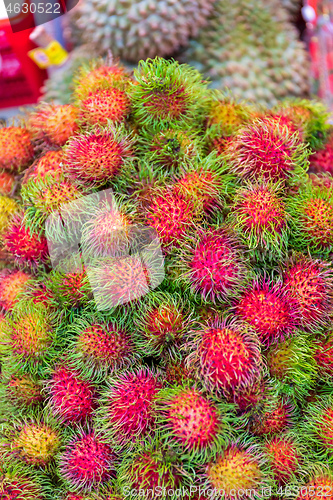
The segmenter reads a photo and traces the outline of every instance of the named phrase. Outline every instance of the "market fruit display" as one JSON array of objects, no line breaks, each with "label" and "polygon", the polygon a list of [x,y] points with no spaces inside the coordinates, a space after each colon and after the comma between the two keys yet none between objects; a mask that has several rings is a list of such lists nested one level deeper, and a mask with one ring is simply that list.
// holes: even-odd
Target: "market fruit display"
[{"label": "market fruit display", "polygon": [[[1,194],[0,349],[0,498],[7,500],[108,500],[150,498],[197,500],[212,498],[243,500],[249,498],[318,498],[333,486],[333,341],[332,332],[333,290],[333,180],[328,158],[333,134],[324,105],[304,99],[288,99],[271,109],[238,100],[233,94],[212,90],[198,70],[170,59],[155,58],[141,61],[131,77],[119,64],[100,60],[84,64],[75,75],[72,104],[38,104],[22,125],[0,128],[1,165],[5,191]],[[13,174],[17,189],[9,189]]]}]

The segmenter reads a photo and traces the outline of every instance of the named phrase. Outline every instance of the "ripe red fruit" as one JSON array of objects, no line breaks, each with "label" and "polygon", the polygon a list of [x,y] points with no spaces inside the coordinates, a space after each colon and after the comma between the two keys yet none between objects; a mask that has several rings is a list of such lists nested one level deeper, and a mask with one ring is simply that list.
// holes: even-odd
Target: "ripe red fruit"
[{"label": "ripe red fruit", "polygon": [[80,103],[80,119],[84,124],[94,125],[96,124],[103,125],[107,124],[109,119],[111,122],[118,123],[124,121],[129,112],[130,106],[130,100],[124,91],[117,88],[111,88],[97,90],[86,98]]},{"label": "ripe red fruit", "polygon": [[31,140],[31,135],[28,130],[18,127],[6,127],[4,128],[0,128],[0,167],[14,172],[18,172],[29,165],[33,158],[34,154],[33,146]]},{"label": "ripe red fruit", "polygon": [[23,271],[17,270],[4,269],[0,273],[0,307],[5,311],[9,311],[14,305],[18,301],[19,295],[27,289],[31,276],[27,273]]},{"label": "ripe red fruit", "polygon": [[282,435],[277,435],[265,443],[265,449],[269,456],[270,460],[271,468],[275,478],[279,484],[285,484],[294,476],[301,462],[301,457],[296,443],[292,438],[288,438],[288,436]]}]

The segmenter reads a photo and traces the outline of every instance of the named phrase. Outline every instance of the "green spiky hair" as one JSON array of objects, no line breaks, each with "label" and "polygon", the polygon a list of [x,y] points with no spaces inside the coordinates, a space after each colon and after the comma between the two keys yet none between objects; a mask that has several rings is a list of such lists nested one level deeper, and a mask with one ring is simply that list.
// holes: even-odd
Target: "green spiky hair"
[{"label": "green spiky hair", "polygon": [[56,326],[56,318],[55,313],[51,312],[43,303],[36,304],[32,301],[22,301],[16,305],[15,309],[12,316],[7,318],[1,347],[1,351],[8,366],[13,370],[20,369],[35,374],[42,374],[46,368],[48,363],[53,359],[56,353],[55,347],[57,340],[55,328]]},{"label": "green spiky hair", "polygon": [[202,81],[202,76],[198,71],[185,64],[181,64],[173,60],[165,60],[159,57],[139,62],[138,68],[133,71],[137,84],[132,84],[131,97],[134,115],[140,124],[147,126],[160,126],[168,129],[170,121],[178,128],[185,127],[195,122],[199,124],[203,119],[206,105],[205,98],[207,91],[207,83]]},{"label": "green spiky hair", "polygon": [[125,313],[117,319],[113,318],[109,320],[99,313],[83,312],[71,324],[66,327],[66,335],[70,335],[67,357],[67,363],[80,371],[83,377],[88,379],[105,380],[106,376],[124,367],[134,364],[140,357],[139,353],[135,352],[131,333],[129,331]]},{"label": "green spiky hair", "polygon": [[276,386],[276,389],[283,394],[297,397],[298,400],[306,397],[316,381],[317,375],[317,368],[313,353],[314,345],[309,336],[301,331],[297,336],[290,338],[272,346],[266,352],[266,357],[268,368]]},{"label": "green spiky hair", "polygon": [[29,467],[17,462],[16,463],[4,464],[0,463],[0,494],[4,499],[31,500],[45,500],[45,494],[49,486],[45,476],[34,470],[30,467]]},{"label": "green spiky hair", "polygon": [[8,372],[3,371],[0,378],[0,399],[1,413],[3,413],[3,409],[8,402],[10,406],[21,410],[25,410],[40,404],[43,400],[42,388],[43,388],[42,382],[39,378],[28,373],[25,373],[21,371],[13,371]]},{"label": "green spiky hair", "polygon": [[234,405],[221,402],[218,398],[202,390],[195,384],[189,381],[181,386],[176,385],[160,390],[157,399],[157,425],[163,442],[178,454],[185,456],[190,461],[205,461],[216,456],[225,446],[233,434],[233,425],[235,424]]},{"label": "green spiky hair", "polygon": [[118,479],[123,491],[131,491],[131,500],[136,500],[140,498],[140,491],[144,491],[147,499],[154,500],[154,491],[166,489],[174,492],[165,498],[169,500],[175,500],[178,498],[177,491],[190,483],[193,473],[190,469],[190,464],[185,461],[173,450],[169,447],[164,445],[157,433],[154,437],[150,436],[145,440],[138,443],[135,449],[125,455],[119,469]]},{"label": "green spiky hair", "polygon": [[190,307],[186,306],[182,297],[177,293],[171,293],[160,291],[152,291],[144,297],[140,305],[135,312],[134,320],[135,326],[134,333],[136,345],[140,353],[145,356],[161,356],[165,359],[181,359],[181,354],[180,349],[187,331],[191,317]]},{"label": "green spiky hair", "polygon": [[289,234],[288,219],[283,198],[283,186],[281,182],[273,183],[272,180],[252,183],[248,182],[237,190],[232,206],[226,221],[256,258],[260,258],[264,257],[271,258],[276,256],[280,257],[287,252]]},{"label": "green spiky hair", "polygon": [[290,224],[292,229],[290,241],[291,246],[296,250],[305,251],[309,250],[311,254],[327,256],[333,250],[333,187],[315,186],[308,182],[301,185],[298,193],[289,200],[287,204],[287,210],[290,214],[291,218]]},{"label": "green spiky hair", "polygon": [[304,134],[304,141],[308,143],[311,149],[315,149],[316,150],[323,146],[328,135],[330,127],[328,120],[330,115],[327,108],[322,102],[305,99],[287,99],[276,106],[275,111],[276,112],[291,119],[295,124]]},{"label": "green spiky hair", "polygon": [[265,454],[267,454],[271,469],[278,487],[284,484],[292,482],[296,482],[299,476],[303,471],[303,462],[306,457],[306,451],[295,432],[290,431],[271,437],[265,437],[263,446]]}]

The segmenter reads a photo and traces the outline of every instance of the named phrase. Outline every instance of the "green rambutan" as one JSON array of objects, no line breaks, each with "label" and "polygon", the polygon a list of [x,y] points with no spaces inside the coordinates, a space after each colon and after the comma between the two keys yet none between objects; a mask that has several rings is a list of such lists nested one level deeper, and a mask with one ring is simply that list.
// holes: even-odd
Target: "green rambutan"
[{"label": "green rambutan", "polygon": [[23,179],[24,184],[31,178],[35,179],[37,178],[45,180],[46,176],[51,176],[58,180],[60,179],[63,170],[62,165],[64,159],[64,155],[63,150],[59,149],[57,150],[51,150],[47,151],[31,165],[31,167],[25,171]]},{"label": "green rambutan", "polygon": [[316,459],[332,464],[333,460],[333,399],[331,394],[317,397],[316,400],[308,405],[304,413],[304,418],[300,423],[300,433],[306,445],[311,448],[311,452]]},{"label": "green rambutan", "polygon": [[110,373],[134,363],[140,355],[135,351],[132,337],[122,322],[112,321],[106,321],[104,318],[88,313],[77,318],[73,324],[69,326],[68,331],[72,336],[69,347],[67,359],[69,364],[79,371],[84,376],[88,378],[104,379]]},{"label": "green rambutan", "polygon": [[111,440],[118,446],[123,447],[124,445],[131,446],[136,440],[145,436],[154,429],[156,417],[155,405],[158,392],[162,387],[160,374],[147,368],[140,368],[133,371],[123,371],[118,374],[113,376],[108,382],[108,387],[100,400],[97,412],[98,417],[97,421],[99,426],[101,426]]},{"label": "green rambutan", "polygon": [[92,292],[90,283],[86,271],[76,267],[71,270],[66,272],[66,270],[62,271],[55,269],[48,275],[47,287],[51,292],[55,300],[62,309],[72,309],[87,305],[90,301],[92,297]]},{"label": "green rambutan", "polygon": [[300,449],[300,447],[294,436],[286,434],[281,434],[268,439],[267,440],[264,445],[264,449],[269,458],[270,466],[275,479],[279,485],[283,485],[287,483],[296,476],[300,469],[302,462],[303,455]]},{"label": "green rambutan", "polygon": [[48,246],[47,241],[44,235],[37,232],[26,226],[26,222],[22,215],[15,215],[2,235],[3,243],[5,250],[14,257],[16,264],[19,266],[34,268],[45,263],[48,259]]},{"label": "green rambutan", "polygon": [[330,128],[328,121],[329,117],[329,113],[324,104],[318,101],[303,99],[298,99],[290,100],[290,99],[282,102],[275,108],[275,112],[280,115],[289,118],[299,130],[303,131],[304,141],[309,144],[310,148],[315,150],[320,148],[324,143]]},{"label": "green rambutan", "polygon": [[15,189],[16,184],[16,180],[15,175],[10,173],[6,171],[0,171],[0,195],[7,196],[12,194]]},{"label": "green rambutan", "polygon": [[253,282],[252,286],[246,288],[240,298],[235,304],[235,312],[241,320],[248,322],[256,331],[260,340],[266,347],[280,340],[283,340],[295,334],[299,323],[299,314],[296,303],[280,281],[275,282],[265,277],[261,278],[257,277]]},{"label": "green rambutan", "polygon": [[82,124],[87,125],[106,125],[109,123],[119,123],[124,122],[130,111],[130,101],[125,91],[118,89],[120,88],[110,87],[109,88],[96,90],[94,93],[90,93],[89,96],[80,102],[80,110],[79,119]]},{"label": "green rambutan", "polygon": [[315,329],[322,324],[328,324],[333,304],[333,273],[328,263],[319,259],[315,260],[301,254],[296,254],[285,263],[281,269],[284,283],[286,290],[293,298],[301,314],[300,323],[303,329],[310,330]]},{"label": "green rambutan", "polygon": [[0,128],[0,168],[1,168],[15,172],[19,172],[23,169],[26,168],[33,159],[34,152],[31,135],[27,129],[15,126]]},{"label": "green rambutan", "polygon": [[176,358],[180,356],[180,349],[189,326],[190,316],[188,308],[186,308],[181,296],[175,293],[171,294],[167,292],[158,291],[149,293],[142,301],[135,314],[134,322],[135,326],[135,337],[136,345],[140,352],[145,356],[161,356],[164,358]]},{"label": "green rambutan", "polygon": [[204,98],[207,92],[207,83],[202,81],[202,77],[198,71],[185,64],[181,64],[173,60],[167,60],[158,57],[139,62],[138,68],[134,70],[134,76],[136,80],[132,87],[130,96],[134,115],[140,124],[147,126],[160,126],[168,129],[171,121],[178,129],[202,121],[204,112],[207,105]]},{"label": "green rambutan", "polygon": [[45,498],[44,494],[35,473],[31,470],[27,471],[17,464],[14,466],[9,466],[4,469],[1,465],[0,468],[1,475],[0,484],[0,495],[3,500],[44,500]]},{"label": "green rambutan", "polygon": [[270,180],[274,182],[279,182],[293,184],[304,178],[308,167],[308,151],[303,143],[299,140],[298,133],[291,134],[287,128],[278,123],[272,123],[259,119],[240,130],[229,144],[226,150],[225,156],[230,165],[230,170],[242,179],[259,180]]},{"label": "green rambutan", "polygon": [[282,195],[283,193],[283,187],[281,183],[273,183],[269,181],[249,183],[237,190],[231,209],[225,222],[230,225],[244,244],[253,252],[258,259],[267,256],[280,256],[286,253],[288,245],[289,230],[288,225],[288,219]]},{"label": "green rambutan", "polygon": [[26,409],[32,406],[36,406],[43,401],[42,386],[38,379],[29,374],[21,372],[16,372],[7,377],[3,377],[5,388],[5,396],[14,406]]},{"label": "green rambutan", "polygon": [[199,330],[193,332],[192,338],[186,347],[190,352],[187,358],[186,362],[191,372],[194,371],[198,380],[200,380],[208,390],[219,393],[237,393],[242,391],[259,376],[263,368],[259,342],[253,329],[244,322],[228,317],[221,319],[209,320],[201,326]]},{"label": "green rambutan", "polygon": [[180,453],[186,453],[190,458],[203,459],[214,456],[222,450],[231,434],[230,420],[232,420],[232,412],[233,406],[221,403],[212,396],[208,396],[195,386],[175,386],[160,390],[158,395],[157,406],[157,423],[161,438],[171,448],[179,449]]},{"label": "green rambutan", "polygon": [[110,181],[124,166],[132,154],[131,148],[132,144],[130,137],[126,135],[123,127],[116,127],[113,125],[109,125],[102,129],[96,127],[83,133],[78,134],[69,141],[65,148],[64,171],[74,183],[81,183],[98,187]]},{"label": "green rambutan", "polygon": [[175,500],[177,497],[173,490],[181,489],[186,482],[186,472],[184,469],[184,461],[182,464],[179,458],[175,452],[162,444],[158,436],[152,438],[148,438],[146,442],[139,442],[134,450],[126,454],[120,466],[118,478],[124,492],[130,491],[132,495],[133,500],[135,500],[144,494],[145,498],[150,500],[154,500],[158,491],[165,492],[165,498]]},{"label": "green rambutan", "polygon": [[223,497],[227,500],[232,499],[238,500],[244,497],[244,492],[250,490],[252,498],[257,498],[261,496],[262,490],[270,480],[266,460],[259,445],[255,442],[243,443],[238,441],[232,442],[213,460],[208,463],[204,474],[205,484],[202,491],[214,489],[219,492],[224,491]]},{"label": "green rambutan", "polygon": [[57,146],[63,146],[69,138],[77,133],[79,129],[76,121],[78,120],[79,109],[70,104],[58,105],[55,104],[41,103],[29,117],[29,125],[34,139],[40,141]]},{"label": "green rambutan", "polygon": [[0,272],[0,306],[2,310],[7,311],[11,310],[18,301],[22,293],[30,286],[32,279],[31,275],[25,272],[20,270],[10,269],[5,269]]},{"label": "green rambutan", "polygon": [[19,206],[15,200],[6,196],[2,196],[0,195],[0,236],[2,236],[2,235],[9,223],[11,219],[19,210]]},{"label": "green rambutan", "polygon": [[316,186],[311,183],[305,183],[299,190],[296,196],[292,197],[288,203],[287,208],[291,217],[291,226],[292,230],[290,243],[296,250],[305,251],[309,251],[311,255],[318,254],[326,256],[332,251],[333,245],[333,186],[327,188],[321,185]]},{"label": "green rambutan", "polygon": [[54,416],[63,423],[68,424],[75,424],[82,423],[91,418],[96,407],[96,391],[94,386],[88,381],[82,379],[76,371],[70,370],[67,366],[61,365],[54,369],[47,384],[48,400],[49,405]]},{"label": "green rambutan", "polygon": [[191,235],[187,236],[179,252],[179,257],[175,264],[176,268],[180,271],[178,281],[191,288],[193,292],[201,296],[204,301],[218,302],[228,300],[238,295],[242,288],[248,281],[250,277],[250,270],[246,259],[241,252],[241,247],[238,241],[229,229],[225,227],[200,227]]},{"label": "green rambutan", "polygon": [[103,436],[88,428],[73,435],[67,444],[65,450],[60,456],[58,462],[59,474],[71,490],[78,491],[88,492],[94,489],[96,490],[111,479],[114,474],[114,466],[115,456],[112,449]]}]

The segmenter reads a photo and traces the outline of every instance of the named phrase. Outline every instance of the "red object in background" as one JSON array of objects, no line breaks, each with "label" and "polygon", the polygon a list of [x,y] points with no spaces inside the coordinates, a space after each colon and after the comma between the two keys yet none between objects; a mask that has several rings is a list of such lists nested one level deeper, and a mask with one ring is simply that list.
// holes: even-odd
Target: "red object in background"
[{"label": "red object in background", "polygon": [[32,61],[28,55],[29,51],[37,46],[28,38],[34,28],[25,29],[27,18],[17,21],[22,23],[22,31],[13,33],[11,26],[7,18],[0,20],[0,108],[10,107],[36,103],[40,95],[40,90],[47,75],[46,71],[41,69]]}]

